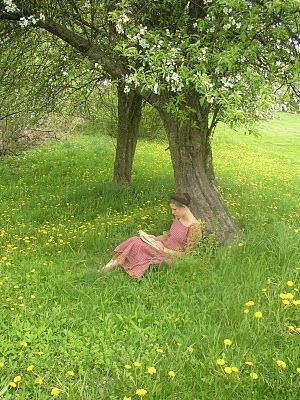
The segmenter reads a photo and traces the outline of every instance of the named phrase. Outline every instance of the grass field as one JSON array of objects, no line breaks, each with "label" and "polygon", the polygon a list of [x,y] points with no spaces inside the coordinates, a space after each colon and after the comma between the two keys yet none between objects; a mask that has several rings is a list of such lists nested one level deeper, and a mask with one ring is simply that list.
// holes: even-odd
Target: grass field
[{"label": "grass field", "polygon": [[208,238],[195,254],[177,262],[172,268],[154,267],[139,281],[132,280],[120,270],[107,274],[97,271],[110,257],[115,245],[141,229],[158,234],[167,229],[172,219],[168,209],[168,196],[174,189],[169,155],[166,143],[140,141],[136,155],[133,184],[129,187],[117,187],[111,183],[114,144],[111,138],[86,132],[63,141],[32,149],[16,157],[6,157],[0,160],[1,219],[0,224],[0,330],[0,398],[30,400],[55,398],[75,400],[122,400],[137,399],[161,400],[298,399],[300,387],[300,304],[299,284],[300,262],[300,115],[281,114],[279,119],[260,124],[260,137],[250,137],[221,126],[216,133],[213,144],[216,174],[220,188],[231,213],[244,232],[244,237],[237,243],[217,248]]}]

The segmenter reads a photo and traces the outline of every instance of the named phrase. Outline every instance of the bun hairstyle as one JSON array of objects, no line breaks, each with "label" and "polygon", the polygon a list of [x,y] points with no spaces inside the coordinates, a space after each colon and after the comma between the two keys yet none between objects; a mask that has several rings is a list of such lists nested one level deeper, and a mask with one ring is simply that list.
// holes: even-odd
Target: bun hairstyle
[{"label": "bun hairstyle", "polygon": [[176,193],[170,197],[170,201],[180,206],[189,206],[191,201],[191,199],[188,193]]}]

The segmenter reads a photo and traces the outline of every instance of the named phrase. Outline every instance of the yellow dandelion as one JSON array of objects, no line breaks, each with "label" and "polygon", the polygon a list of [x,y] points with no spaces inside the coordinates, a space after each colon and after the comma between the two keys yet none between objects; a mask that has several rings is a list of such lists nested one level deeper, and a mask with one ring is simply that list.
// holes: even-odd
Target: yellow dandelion
[{"label": "yellow dandelion", "polygon": [[231,366],[232,372],[238,373],[238,368],[234,366],[232,368]]},{"label": "yellow dandelion", "polygon": [[35,365],[29,365],[26,370],[28,371],[28,372],[33,370],[34,366]]},{"label": "yellow dandelion", "polygon": [[300,299],[296,300],[294,300],[291,302],[295,305],[300,305]]},{"label": "yellow dandelion", "polygon": [[225,347],[233,345],[232,344],[232,340],[230,339],[224,339],[224,343]]},{"label": "yellow dandelion", "polygon": [[160,348],[156,348],[156,352],[159,353],[163,353],[164,351],[164,350]]},{"label": "yellow dandelion", "polygon": [[147,390],[146,390],[142,388],[136,390],[136,395],[140,396],[138,397],[143,397],[147,394]]},{"label": "yellow dandelion", "polygon": [[288,326],[289,333],[290,332],[295,332],[296,330],[297,329],[293,326]]},{"label": "yellow dandelion", "polygon": [[250,375],[251,379],[255,380],[258,379],[258,374],[254,372],[251,372]]},{"label": "yellow dandelion", "polygon": [[232,368],[230,367],[225,367],[224,370],[226,374],[231,374],[232,372]]},{"label": "yellow dandelion", "polygon": [[254,316],[258,319],[262,318],[262,316],[263,316],[261,311],[256,311],[258,312],[255,312]]},{"label": "yellow dandelion", "polygon": [[267,289],[266,288],[262,288],[261,290],[263,293],[267,292]]},{"label": "yellow dandelion", "polygon": [[75,372],[72,370],[68,370],[66,373],[66,375],[70,377],[74,377],[75,376]]},{"label": "yellow dandelion", "polygon": [[0,362],[0,368],[3,368],[4,367],[4,363],[2,362]]},{"label": "yellow dandelion", "polygon": [[138,367],[136,368],[140,368],[142,366],[140,362],[136,361],[134,363],[133,361],[133,366]]},{"label": "yellow dandelion", "polygon": [[39,377],[35,379],[35,384],[40,385],[44,384],[43,383],[43,381],[41,377]]},{"label": "yellow dandelion", "polygon": [[287,282],[287,286],[291,287],[294,286],[294,282],[290,280],[288,281]]},{"label": "yellow dandelion", "polygon": [[255,305],[254,301],[250,300],[251,301],[247,301],[245,304],[246,307],[250,307]]},{"label": "yellow dandelion", "polygon": [[177,342],[177,346],[180,347],[182,346],[182,343],[181,342]]},{"label": "yellow dandelion", "polygon": [[123,400],[132,400],[132,398],[130,397],[125,396],[124,395]]},{"label": "yellow dandelion", "polygon": [[19,383],[22,379],[20,375],[19,375],[17,376],[12,380],[16,383]]},{"label": "yellow dandelion", "polygon": [[225,365],[226,361],[222,358],[218,358],[216,361],[216,364],[220,366],[221,366]]},{"label": "yellow dandelion", "polygon": [[299,366],[296,370],[300,375],[300,368]]},{"label": "yellow dandelion", "polygon": [[12,381],[13,382],[9,382],[9,386],[15,388],[17,387],[17,384],[16,383]]},{"label": "yellow dandelion", "polygon": [[187,350],[189,353],[193,353],[194,352],[194,348],[191,346],[190,345],[187,349]]},{"label": "yellow dandelion", "polygon": [[285,369],[287,365],[284,361],[280,360],[276,360],[276,363],[278,367]]},{"label": "yellow dandelion", "polygon": [[168,370],[168,375],[170,378],[174,378],[176,376],[176,372],[172,370],[170,370],[169,372]]},{"label": "yellow dandelion", "polygon": [[294,296],[292,293],[280,293],[279,296],[282,300],[293,300]]},{"label": "yellow dandelion", "polygon": [[249,309],[244,309],[243,313],[245,314],[249,314],[250,309],[249,311]]},{"label": "yellow dandelion", "polygon": [[60,392],[61,391],[57,388],[52,388],[51,393],[50,392],[51,396],[55,397],[59,396]]},{"label": "yellow dandelion", "polygon": [[286,305],[290,305],[291,304],[290,300],[286,299],[283,299],[282,302],[282,304]]},{"label": "yellow dandelion", "polygon": [[26,348],[28,345],[29,344],[25,341],[21,341],[20,344],[20,346]]},{"label": "yellow dandelion", "polygon": [[131,365],[127,364],[126,365],[125,363],[124,368],[129,370],[130,368],[131,370]]},{"label": "yellow dandelion", "polygon": [[244,364],[248,366],[253,366],[254,365],[253,362],[249,361],[245,361]]},{"label": "yellow dandelion", "polygon": [[152,375],[156,374],[156,368],[154,367],[149,367],[148,366],[147,371],[150,375]]}]

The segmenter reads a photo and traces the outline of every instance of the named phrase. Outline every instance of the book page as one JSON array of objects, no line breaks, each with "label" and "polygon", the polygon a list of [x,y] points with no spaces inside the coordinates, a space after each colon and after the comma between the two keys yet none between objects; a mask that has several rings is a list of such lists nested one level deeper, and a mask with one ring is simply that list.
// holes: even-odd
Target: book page
[{"label": "book page", "polygon": [[140,238],[146,243],[150,245],[158,250],[159,250],[159,248],[156,242],[156,240],[151,237],[145,232],[141,230],[140,229],[139,234]]}]

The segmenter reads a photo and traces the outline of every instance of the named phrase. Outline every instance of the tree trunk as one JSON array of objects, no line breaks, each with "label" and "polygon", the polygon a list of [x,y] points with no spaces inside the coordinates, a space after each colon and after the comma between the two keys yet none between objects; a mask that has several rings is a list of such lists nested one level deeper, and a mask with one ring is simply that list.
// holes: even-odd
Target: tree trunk
[{"label": "tree trunk", "polygon": [[205,231],[208,233],[215,233],[219,240],[223,242],[229,241],[238,234],[239,230],[229,215],[221,196],[218,190],[213,169],[209,130],[208,125],[208,112],[196,121],[190,118],[184,122],[180,122],[173,116],[163,111],[160,112],[168,135],[169,145],[173,167],[176,189],[179,192],[187,192],[191,197],[191,210],[196,217],[202,219],[205,224]]},{"label": "tree trunk", "polygon": [[117,143],[114,167],[114,182],[119,183],[129,183],[131,180],[132,167],[136,146],[140,123],[142,106],[142,97],[135,92],[124,93],[124,86],[120,85],[118,88],[118,128]]}]

